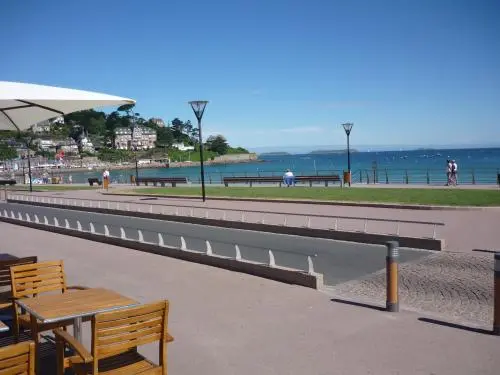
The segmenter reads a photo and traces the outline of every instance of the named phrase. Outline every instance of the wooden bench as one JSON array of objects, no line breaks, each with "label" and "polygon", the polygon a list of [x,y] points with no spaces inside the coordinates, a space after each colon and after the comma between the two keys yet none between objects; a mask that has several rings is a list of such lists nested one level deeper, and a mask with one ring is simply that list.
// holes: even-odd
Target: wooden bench
[{"label": "wooden bench", "polygon": [[[280,188],[284,182],[283,177],[273,176],[252,176],[250,177],[224,177],[223,180],[225,186],[228,187],[228,183],[248,183],[252,188],[252,184],[256,182],[259,183],[278,183]],[[315,175],[313,176],[294,176],[295,183],[299,182],[303,182],[305,183],[309,182],[309,186],[312,187],[313,182],[323,182],[327,188],[329,182],[338,182],[342,187],[342,181],[339,175]]]},{"label": "wooden bench", "polygon": [[161,178],[151,177],[147,177],[145,178],[138,178],[136,182],[137,182],[138,187],[143,182],[146,187],[150,183],[154,185],[152,186],[156,186],[159,184],[163,187],[167,184],[171,184],[173,188],[174,187],[178,184],[185,184],[189,183],[187,177],[169,177]]},{"label": "wooden bench", "polygon": [[16,184],[16,181],[12,179],[8,180],[0,180],[0,186],[4,186],[8,185],[11,186]]},{"label": "wooden bench", "polygon": [[88,178],[88,182],[90,186],[93,186],[94,184],[95,183],[99,185],[97,186],[101,186],[102,185],[102,181],[97,178]]}]

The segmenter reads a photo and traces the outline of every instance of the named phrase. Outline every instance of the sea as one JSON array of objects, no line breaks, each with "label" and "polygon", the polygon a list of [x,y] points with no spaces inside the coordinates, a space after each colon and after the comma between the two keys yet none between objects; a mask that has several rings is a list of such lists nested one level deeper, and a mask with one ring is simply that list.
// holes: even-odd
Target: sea
[{"label": "sea", "polygon": [[[423,149],[407,151],[393,151],[351,152],[352,183],[365,183],[442,184],[446,183],[446,159],[454,159],[458,166],[458,182],[462,184],[497,184],[500,171],[500,148],[477,148],[473,149]],[[285,170],[289,169],[296,175],[315,175],[342,174],[347,168],[347,153],[313,153],[309,154],[279,155],[262,154],[258,161],[250,163],[205,165],[205,176],[207,184],[220,184],[224,176],[282,176]],[[185,176],[193,183],[200,183],[200,166],[171,168],[139,169],[139,177],[152,177]],[[135,175],[135,168],[130,169],[110,171],[112,182],[126,183],[130,181],[130,175]],[[73,183],[86,182],[88,177],[100,177],[102,171],[97,170],[85,172],[76,172],[72,174]]]}]

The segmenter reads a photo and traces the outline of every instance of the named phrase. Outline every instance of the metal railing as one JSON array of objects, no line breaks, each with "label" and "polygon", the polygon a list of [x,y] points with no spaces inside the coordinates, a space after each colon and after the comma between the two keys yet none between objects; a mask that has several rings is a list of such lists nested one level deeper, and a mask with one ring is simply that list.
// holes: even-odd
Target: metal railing
[{"label": "metal railing", "polygon": [[[128,226],[111,224],[105,221],[92,219],[93,221],[81,219],[77,220],[60,216],[50,216],[25,212],[25,210],[0,208],[0,216],[8,219],[44,225],[50,227],[56,227],[88,233],[99,236],[111,237],[165,247],[177,248],[181,251],[189,251],[203,253],[209,256],[217,256],[228,257],[240,261],[248,261],[262,263],[270,267],[280,267],[293,268],[288,265],[280,265],[276,261],[276,254],[294,258],[294,264],[302,264],[299,268],[293,267],[300,271],[305,271],[310,274],[315,274],[313,260],[318,255],[308,250],[304,253],[293,251],[250,246],[226,242],[219,240],[211,242],[205,238],[191,234],[184,236],[164,230],[160,232]],[[195,249],[188,244],[197,242],[203,242],[203,249]],[[228,255],[228,248],[233,248],[232,254]],[[172,240],[167,241],[167,237],[176,239],[175,244]],[[225,251],[218,251],[222,246],[226,247]]]},{"label": "metal railing", "polygon": [[[447,176],[444,169],[398,169],[379,168],[375,169],[360,169],[352,172],[352,179],[354,183],[377,184],[411,184],[444,185],[447,183]],[[490,168],[465,168],[457,171],[457,183],[469,185],[481,184],[500,185],[500,169]]]},{"label": "metal railing", "polygon": [[[436,239],[438,227],[442,227],[446,224],[441,222],[378,218],[300,213],[291,213],[271,211],[223,208],[190,205],[168,204],[170,203],[155,204],[126,201],[114,201],[108,200],[64,198],[50,195],[36,195],[30,194],[8,193],[8,201],[30,202],[63,206],[75,208],[90,208],[139,212],[174,216],[195,217],[218,220],[238,221],[242,222],[295,227],[302,227],[314,229],[328,229],[336,231],[346,231],[382,234],[401,235],[402,229],[407,229],[403,232],[413,232],[423,229],[422,237]],[[373,223],[384,224],[385,232],[373,231]]]},{"label": "metal railing", "polygon": [[[352,171],[352,182],[364,184],[418,184],[443,185],[448,181],[444,168],[379,168],[373,169],[357,169]],[[456,175],[459,184],[500,184],[500,168],[461,168]],[[241,171],[205,172],[205,184],[223,184],[223,177],[263,177],[268,176],[279,177],[284,175],[282,170],[269,171],[259,170],[255,172]],[[68,176],[72,174],[72,183],[88,183],[88,177],[101,177],[101,172],[84,172],[80,171],[60,173],[56,170],[50,170],[48,174],[51,182],[52,177],[62,177],[64,183],[68,183]],[[167,171],[161,170],[161,177],[187,177],[190,183],[200,183],[200,174],[184,168],[172,168]],[[336,169],[316,169],[312,170],[302,170],[294,171],[295,176],[314,175],[320,176],[336,174],[342,177],[344,170]],[[136,174],[128,170],[118,170],[111,173],[111,182],[125,184],[130,183],[130,174]],[[153,177],[150,169],[141,169],[139,175],[146,177]],[[14,176],[17,184],[24,184],[23,176]],[[321,184],[320,181],[314,184]]]}]

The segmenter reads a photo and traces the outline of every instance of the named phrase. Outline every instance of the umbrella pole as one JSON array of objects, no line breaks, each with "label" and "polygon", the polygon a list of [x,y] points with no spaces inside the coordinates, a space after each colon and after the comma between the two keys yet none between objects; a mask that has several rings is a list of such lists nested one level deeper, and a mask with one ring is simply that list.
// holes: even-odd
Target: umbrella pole
[{"label": "umbrella pole", "polygon": [[[29,188],[30,194],[32,191],[32,181],[31,166],[30,155],[30,151],[28,147],[28,169],[29,183],[30,187]],[[23,177],[24,179],[24,174]]]}]

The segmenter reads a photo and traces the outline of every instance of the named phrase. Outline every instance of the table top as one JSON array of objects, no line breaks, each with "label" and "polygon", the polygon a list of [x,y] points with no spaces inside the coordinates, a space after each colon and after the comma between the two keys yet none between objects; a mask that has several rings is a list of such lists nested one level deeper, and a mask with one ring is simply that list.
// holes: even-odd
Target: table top
[{"label": "table top", "polygon": [[0,261],[7,261],[20,259],[18,257],[11,254],[5,253],[0,253]]},{"label": "table top", "polygon": [[1,321],[0,322],[0,332],[5,332],[9,330],[9,327],[6,325]]},{"label": "table top", "polygon": [[43,323],[56,322],[69,319],[94,315],[98,313],[116,310],[139,305],[137,301],[121,295],[116,292],[102,288],[94,288],[82,290],[71,290],[61,294],[50,294],[42,295],[32,298],[21,299],[16,301],[17,304]]}]

